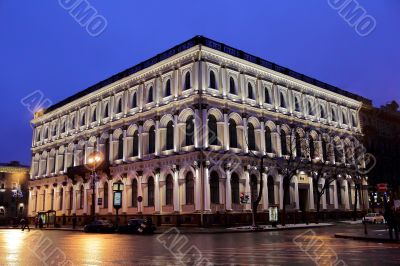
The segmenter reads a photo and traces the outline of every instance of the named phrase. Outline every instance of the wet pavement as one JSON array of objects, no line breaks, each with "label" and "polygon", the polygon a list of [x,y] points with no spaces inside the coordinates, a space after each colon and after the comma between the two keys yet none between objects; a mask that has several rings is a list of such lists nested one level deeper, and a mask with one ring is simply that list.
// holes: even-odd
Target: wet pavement
[{"label": "wet pavement", "polygon": [[[69,265],[191,265],[199,262],[204,266],[208,263],[226,265],[317,265],[328,265],[338,263],[338,265],[400,265],[400,244],[392,243],[375,243],[335,238],[334,233],[360,233],[364,231],[361,225],[339,225],[331,227],[268,232],[224,234],[165,234],[149,236],[108,234],[86,234],[82,232],[56,231],[40,231],[22,232],[18,230],[0,230],[0,265],[55,265],[59,262]],[[368,230],[384,232],[384,225],[371,225]]]}]

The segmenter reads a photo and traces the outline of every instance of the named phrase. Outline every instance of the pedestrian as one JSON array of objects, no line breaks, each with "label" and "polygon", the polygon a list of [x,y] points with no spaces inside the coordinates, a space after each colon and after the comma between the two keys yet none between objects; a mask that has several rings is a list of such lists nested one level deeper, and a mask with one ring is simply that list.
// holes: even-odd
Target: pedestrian
[{"label": "pedestrian", "polygon": [[390,202],[385,202],[385,212],[384,217],[387,223],[387,225],[389,229],[389,236],[392,241],[393,239],[393,232],[394,230],[396,242],[397,241],[399,240],[399,230],[398,225],[396,219],[394,205],[392,200],[388,201]]},{"label": "pedestrian", "polygon": [[43,221],[42,217],[39,217],[38,224],[39,222],[39,229],[42,229],[43,227]]},{"label": "pedestrian", "polygon": [[20,222],[22,229],[22,231],[24,231],[26,227],[27,228],[29,232],[30,230],[29,223],[28,219],[26,219],[22,218]]},{"label": "pedestrian", "polygon": [[75,230],[77,222],[77,219],[76,214],[73,214],[72,223],[73,229]]},{"label": "pedestrian", "polygon": [[38,222],[39,224],[38,217],[37,215],[34,220],[35,227],[37,230],[38,226]]}]

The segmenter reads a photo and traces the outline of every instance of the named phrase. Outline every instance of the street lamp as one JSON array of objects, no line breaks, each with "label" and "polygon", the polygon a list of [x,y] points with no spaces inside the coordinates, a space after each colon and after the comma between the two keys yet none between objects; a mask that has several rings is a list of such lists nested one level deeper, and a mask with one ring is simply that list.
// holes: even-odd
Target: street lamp
[{"label": "street lamp", "polygon": [[115,224],[116,222],[116,227],[118,227],[118,212],[122,205],[122,192],[124,188],[124,186],[123,182],[119,181],[118,181],[113,184],[113,203],[114,207],[116,210],[116,219]]},{"label": "street lamp", "polygon": [[95,184],[96,174],[96,170],[103,161],[104,159],[103,153],[96,151],[94,152],[93,152],[88,156],[87,165],[92,175],[92,217],[94,222],[95,220],[95,203],[96,205],[95,198]]}]

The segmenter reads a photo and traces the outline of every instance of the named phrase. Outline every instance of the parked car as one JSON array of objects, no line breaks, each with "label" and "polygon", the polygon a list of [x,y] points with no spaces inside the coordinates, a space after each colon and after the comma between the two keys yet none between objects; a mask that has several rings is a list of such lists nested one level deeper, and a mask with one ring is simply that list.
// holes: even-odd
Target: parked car
[{"label": "parked car", "polygon": [[116,231],[115,230],[115,228],[113,224],[106,220],[96,220],[84,226],[84,232],[104,232],[108,233]]},{"label": "parked car", "polygon": [[384,219],[383,215],[378,213],[368,213],[368,215],[367,213],[363,219],[364,222],[371,223],[384,223],[385,220]]},{"label": "parked car", "polygon": [[118,231],[119,233],[138,234],[153,234],[156,229],[155,225],[152,223],[152,219],[148,218],[144,219],[129,219],[127,225],[118,227]]}]

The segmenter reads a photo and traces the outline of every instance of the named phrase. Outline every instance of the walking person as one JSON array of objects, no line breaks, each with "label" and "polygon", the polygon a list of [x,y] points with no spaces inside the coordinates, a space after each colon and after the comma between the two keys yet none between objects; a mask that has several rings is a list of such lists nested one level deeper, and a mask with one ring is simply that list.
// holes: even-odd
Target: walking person
[{"label": "walking person", "polygon": [[43,229],[43,221],[42,217],[39,217],[38,224],[39,222],[39,229]]},{"label": "walking person", "polygon": [[393,232],[394,230],[396,242],[397,241],[399,240],[399,234],[398,225],[396,219],[393,201],[391,199],[389,202],[385,203],[385,210],[384,217],[387,223],[387,225],[389,229],[389,236],[392,241],[393,239]]},{"label": "walking person", "polygon": [[21,222],[22,231],[26,230],[24,229],[27,228],[29,232],[30,230],[29,223],[28,219],[26,219],[22,218],[20,224]]}]

